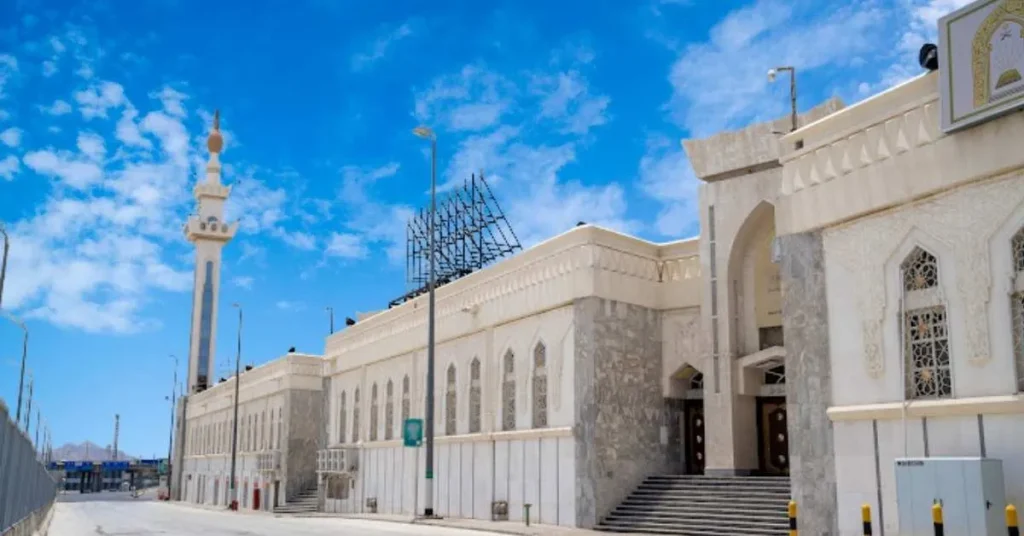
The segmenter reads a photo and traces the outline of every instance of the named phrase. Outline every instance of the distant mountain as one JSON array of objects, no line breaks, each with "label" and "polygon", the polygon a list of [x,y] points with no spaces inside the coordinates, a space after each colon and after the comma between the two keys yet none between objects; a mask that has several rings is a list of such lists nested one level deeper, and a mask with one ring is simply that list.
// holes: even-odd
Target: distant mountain
[{"label": "distant mountain", "polygon": [[[109,461],[114,459],[111,449],[97,445],[91,442],[87,441],[79,444],[66,444],[53,450],[53,460],[58,461]],[[129,455],[119,450],[117,460],[132,460],[137,459],[137,457]]]}]

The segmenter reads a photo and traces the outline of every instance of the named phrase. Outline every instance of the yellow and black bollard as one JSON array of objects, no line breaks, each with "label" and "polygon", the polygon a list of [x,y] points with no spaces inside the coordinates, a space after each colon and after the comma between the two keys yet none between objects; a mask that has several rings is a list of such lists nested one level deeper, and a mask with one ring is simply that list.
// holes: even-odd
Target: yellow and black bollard
[{"label": "yellow and black bollard", "polygon": [[789,532],[789,536],[798,536],[797,521],[797,506],[796,502],[791,500],[788,505]]},{"label": "yellow and black bollard", "polygon": [[1020,536],[1020,532],[1018,524],[1018,516],[1016,507],[1011,504],[1006,507],[1005,512],[1005,517],[1007,526],[1008,536]]},{"label": "yellow and black bollard", "polygon": [[943,510],[941,504],[935,503],[932,507],[932,516],[934,528],[934,536],[944,536]]},{"label": "yellow and black bollard", "polygon": [[872,525],[871,508],[869,504],[864,504],[861,508],[863,531],[863,535],[868,536],[872,536]]}]

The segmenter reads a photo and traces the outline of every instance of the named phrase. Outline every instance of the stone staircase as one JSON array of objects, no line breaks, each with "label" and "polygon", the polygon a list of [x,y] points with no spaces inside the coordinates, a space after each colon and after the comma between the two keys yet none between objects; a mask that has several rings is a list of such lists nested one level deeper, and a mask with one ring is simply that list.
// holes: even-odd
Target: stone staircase
[{"label": "stone staircase", "polygon": [[603,532],[666,534],[690,536],[777,536],[789,534],[787,509],[790,498],[790,486],[788,477],[720,477],[666,475],[650,477],[606,517],[595,529]]},{"label": "stone staircase", "polygon": [[312,487],[301,492],[290,500],[284,505],[274,508],[274,513],[279,514],[304,514],[317,512],[319,504],[317,487]]}]

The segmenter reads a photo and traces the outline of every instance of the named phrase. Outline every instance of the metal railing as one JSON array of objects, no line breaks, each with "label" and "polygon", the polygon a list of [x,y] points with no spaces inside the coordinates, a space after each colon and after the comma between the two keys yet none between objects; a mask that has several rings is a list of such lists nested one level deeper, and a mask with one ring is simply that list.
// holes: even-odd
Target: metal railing
[{"label": "metal railing", "polygon": [[261,473],[270,473],[278,471],[281,469],[281,452],[276,450],[273,451],[261,452],[257,454],[257,470]]},{"label": "metal railing", "polygon": [[0,535],[6,536],[13,535],[32,534],[45,519],[56,498],[57,484],[39,458],[36,450],[31,441],[10,417],[6,404],[0,399]]},{"label": "metal railing", "polygon": [[354,473],[358,467],[358,450],[350,447],[321,449],[317,453],[317,471],[320,473],[338,473],[347,474]]}]

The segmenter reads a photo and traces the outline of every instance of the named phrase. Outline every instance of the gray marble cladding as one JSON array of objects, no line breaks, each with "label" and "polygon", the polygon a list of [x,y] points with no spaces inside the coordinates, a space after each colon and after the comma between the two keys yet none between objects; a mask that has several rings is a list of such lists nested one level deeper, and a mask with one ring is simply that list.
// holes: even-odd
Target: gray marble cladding
[{"label": "gray marble cladding", "polygon": [[291,390],[288,397],[287,438],[286,458],[284,466],[287,480],[286,500],[291,500],[304,490],[316,488],[316,454],[320,442],[323,423],[323,396],[320,390]]},{"label": "gray marble cladding", "polygon": [[800,530],[805,536],[838,535],[837,503],[832,424],[826,413],[831,401],[831,368],[829,350],[827,299],[823,245],[820,232],[780,236],[782,255],[780,270],[782,290],[782,307],[786,349],[787,407],[792,495],[798,505]]},{"label": "gray marble cladding", "polygon": [[665,403],[661,388],[662,359],[661,316],[657,310],[589,296],[574,303],[575,327],[575,380],[574,385],[577,413],[574,431],[576,450],[576,490],[577,526],[592,528],[649,475],[665,472],[668,466],[667,447],[660,443],[660,429],[664,421]]}]

